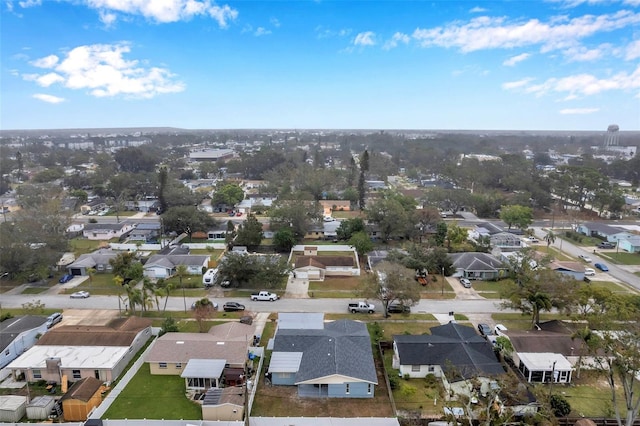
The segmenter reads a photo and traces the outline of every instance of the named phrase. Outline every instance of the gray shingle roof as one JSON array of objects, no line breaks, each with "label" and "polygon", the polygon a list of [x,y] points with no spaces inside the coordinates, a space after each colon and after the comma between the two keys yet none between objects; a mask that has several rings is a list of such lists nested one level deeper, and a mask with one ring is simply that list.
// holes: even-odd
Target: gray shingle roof
[{"label": "gray shingle roof", "polygon": [[431,328],[432,335],[399,335],[393,336],[398,352],[401,365],[439,365],[449,373],[449,379],[460,378],[469,378],[481,375],[493,375],[505,373],[503,367],[497,360],[490,343],[476,333],[473,328],[452,323]]},{"label": "gray shingle roof", "polygon": [[505,269],[505,264],[490,254],[477,252],[467,252],[465,253],[456,253],[450,255],[453,263],[453,267],[457,269],[462,269],[466,271],[489,271],[494,272],[500,269]]},{"label": "gray shingle roof", "polygon": [[368,382],[377,384],[377,377],[373,357],[370,338],[365,324],[350,320],[340,320],[326,323],[324,329],[301,330],[297,329],[279,329],[274,340],[274,352],[303,352],[301,363],[295,379],[296,383],[333,375],[341,375]]},{"label": "gray shingle roof", "polygon": [[4,350],[20,333],[39,327],[47,321],[46,317],[27,315],[25,316],[20,316],[13,318],[6,319],[0,323],[0,350]]}]

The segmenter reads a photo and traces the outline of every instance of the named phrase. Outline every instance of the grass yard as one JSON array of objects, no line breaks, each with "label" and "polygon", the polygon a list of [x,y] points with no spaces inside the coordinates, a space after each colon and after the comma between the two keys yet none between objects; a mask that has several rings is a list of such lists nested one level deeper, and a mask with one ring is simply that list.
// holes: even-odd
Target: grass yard
[{"label": "grass yard", "polygon": [[185,395],[185,380],[179,376],[151,375],[148,364],[145,363],[102,417],[106,419],[125,419],[129,418],[146,419],[157,419],[178,420],[182,419],[197,420],[202,418],[200,405],[187,399]]},{"label": "grass yard", "polygon": [[614,293],[625,294],[633,293],[637,293],[636,290],[624,284],[608,281],[593,280],[588,284],[584,285],[589,285],[595,287],[599,287],[606,288],[610,290]]},{"label": "grass yard", "polygon": [[[94,251],[103,246],[105,247],[108,246],[108,242],[105,241],[91,240],[84,238],[73,238],[70,242],[71,248],[74,253],[76,258],[83,254],[89,253]],[[113,242],[117,242],[116,238]]]},{"label": "grass yard", "polygon": [[555,259],[559,261],[572,261],[575,260],[571,257],[566,255],[561,251],[560,250],[553,247],[550,247],[539,250],[538,251],[544,255],[550,255]]},{"label": "grass yard", "polygon": [[618,264],[627,265],[640,265],[640,253],[636,253],[620,252],[617,253],[613,252],[599,252],[600,256],[608,258],[614,263]]},{"label": "grass yard", "polygon": [[477,291],[480,295],[488,299],[500,299],[502,294],[504,294],[508,289],[514,285],[513,280],[511,279],[504,279],[497,281],[473,281],[472,284],[473,289]]},{"label": "grass yard", "polygon": [[309,297],[328,298],[357,298],[360,286],[361,286],[363,278],[361,277],[328,277],[323,281],[309,281]]},{"label": "grass yard", "polygon": [[[531,315],[524,315],[517,313],[493,313],[492,318],[496,323],[500,323],[504,325],[509,329],[520,330],[531,330]],[[567,320],[572,319],[566,315],[545,313],[541,313],[540,318],[541,321],[545,321],[557,319],[562,320]]]}]

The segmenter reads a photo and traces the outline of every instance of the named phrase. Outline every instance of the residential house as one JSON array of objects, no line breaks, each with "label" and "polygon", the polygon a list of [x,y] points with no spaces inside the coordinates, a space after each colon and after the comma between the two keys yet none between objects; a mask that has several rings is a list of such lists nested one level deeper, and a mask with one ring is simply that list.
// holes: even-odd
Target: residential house
[{"label": "residential house", "polygon": [[157,339],[144,360],[149,363],[151,375],[180,375],[185,379],[188,389],[204,389],[226,385],[234,385],[242,382],[240,377],[243,373],[248,350],[254,340],[255,326],[234,321],[211,327],[208,333],[167,333]]},{"label": "residential house", "polygon": [[157,222],[141,222],[136,224],[134,229],[129,233],[128,238],[131,241],[140,241],[147,242],[157,240],[161,236],[162,232],[162,225],[159,221]]},{"label": "residential house", "polygon": [[202,275],[204,270],[208,268],[210,257],[209,255],[152,255],[144,265],[144,276],[151,278],[168,278],[172,276],[176,273],[178,266],[182,265],[186,267],[187,274],[192,275]]},{"label": "residential house", "polygon": [[313,225],[310,228],[305,234],[304,239],[309,240],[332,240],[337,239],[337,230],[342,222],[336,220],[330,221],[325,221],[319,224]]},{"label": "residential house", "polygon": [[110,240],[115,238],[119,238],[131,231],[135,228],[135,224],[128,222],[122,222],[118,223],[86,223],[82,232],[84,237],[90,240]]},{"label": "residential house", "polygon": [[353,276],[360,275],[353,272],[356,266],[356,262],[352,256],[297,256],[295,262],[294,273],[297,278],[301,278],[318,281],[324,281],[326,276]]},{"label": "residential house", "polygon": [[584,367],[591,364],[589,353],[586,346],[582,340],[574,337],[574,332],[563,321],[550,321],[538,324],[536,329],[527,331],[507,330],[502,333],[509,338],[514,349],[512,356],[514,364],[528,382],[547,382],[570,383],[572,378],[572,372],[581,362]]},{"label": "residential house", "polygon": [[106,200],[100,197],[96,197],[89,200],[84,204],[80,206],[80,212],[83,214],[87,214],[92,211],[99,211],[107,208]]},{"label": "residential house", "polygon": [[70,422],[74,421],[78,422],[82,422],[86,420],[93,409],[101,404],[102,400],[101,392],[103,388],[101,381],[93,377],[87,377],[75,382],[60,399],[61,403],[65,422]]},{"label": "residential house", "polygon": [[505,264],[494,256],[490,254],[478,252],[467,252],[463,253],[456,253],[450,254],[452,261],[452,266],[457,270],[456,275],[470,279],[479,280],[497,280],[503,275],[507,268]]},{"label": "residential house", "polygon": [[207,239],[212,240],[224,240],[226,237],[228,231],[227,230],[226,226],[223,228],[219,228],[207,231]]},{"label": "residential house", "polygon": [[449,323],[435,327],[431,327],[431,335],[393,335],[393,356],[392,367],[400,371],[400,375],[412,378],[423,378],[430,374],[443,378],[446,387],[448,383],[480,377],[491,377],[505,373],[504,369],[496,357],[491,344],[476,332],[475,328],[454,323]]},{"label": "residential house", "polygon": [[0,368],[3,368],[27,350],[36,344],[40,336],[47,332],[47,318],[40,316],[26,315],[6,319],[0,323]]},{"label": "residential house", "polygon": [[518,251],[523,248],[523,244],[519,236],[509,232],[500,232],[489,236],[490,242],[489,246],[493,249],[498,249],[502,252]]},{"label": "residential house", "polygon": [[66,267],[69,274],[83,276],[88,275],[87,270],[91,268],[95,269],[98,272],[111,272],[113,269],[109,261],[116,258],[118,254],[118,252],[108,249],[100,249],[94,252],[82,255],[77,259]]},{"label": "residential house", "polygon": [[549,268],[555,271],[564,275],[570,276],[577,280],[584,281],[585,273],[585,269],[584,264],[578,262],[568,261],[554,261],[550,263]]},{"label": "residential house", "polygon": [[151,199],[149,200],[143,200],[125,201],[124,205],[126,210],[133,211],[137,211],[146,213],[150,213],[150,212],[154,213],[158,211],[160,207],[160,202],[156,199]]},{"label": "residential house", "polygon": [[626,251],[630,253],[640,253],[640,236],[634,236],[636,235],[623,239],[618,240],[618,249]]},{"label": "residential house", "polygon": [[632,237],[634,235],[622,228],[605,224],[600,222],[588,222],[580,225],[576,228],[576,232],[589,236],[600,238],[613,243]]},{"label": "residential house", "polygon": [[74,382],[87,377],[96,378],[103,382],[109,383],[118,378],[128,364],[151,337],[151,320],[133,316],[128,318],[118,318],[105,325],[61,325],[51,329],[41,337],[36,344],[10,363],[7,367],[15,379],[22,374],[28,382],[43,381],[61,383],[62,377],[66,376],[70,382]]},{"label": "residential house", "polygon": [[286,328],[286,323],[280,323],[272,343],[273,351],[268,370],[273,385],[283,385],[296,386],[298,397],[363,398],[373,398],[378,382],[369,333],[365,324],[351,320],[340,320],[329,322],[323,322],[322,317],[318,317],[316,325],[308,329]]},{"label": "residential house", "polygon": [[319,203],[323,211],[323,215],[327,216],[331,216],[333,211],[350,211],[351,204],[351,200],[320,200]]}]

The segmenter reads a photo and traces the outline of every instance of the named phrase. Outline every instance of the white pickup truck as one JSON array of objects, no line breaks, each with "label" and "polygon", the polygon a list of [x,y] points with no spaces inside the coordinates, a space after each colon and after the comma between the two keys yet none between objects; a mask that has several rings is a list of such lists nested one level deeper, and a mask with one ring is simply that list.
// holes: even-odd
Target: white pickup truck
[{"label": "white pickup truck", "polygon": [[348,306],[348,310],[352,313],[373,313],[375,309],[375,306],[365,301],[359,301],[361,302],[353,303],[349,303]]},{"label": "white pickup truck", "polygon": [[277,294],[268,292],[269,291],[260,291],[259,293],[255,293],[251,295],[251,300],[254,301],[274,301],[279,299],[279,297]]}]

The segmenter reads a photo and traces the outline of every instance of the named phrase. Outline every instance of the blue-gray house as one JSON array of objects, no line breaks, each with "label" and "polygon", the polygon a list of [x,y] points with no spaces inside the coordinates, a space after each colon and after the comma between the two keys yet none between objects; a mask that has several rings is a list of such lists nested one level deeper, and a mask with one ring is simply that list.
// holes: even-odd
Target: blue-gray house
[{"label": "blue-gray house", "polygon": [[40,336],[47,332],[47,317],[39,316],[27,315],[6,319],[0,323],[0,368],[3,368],[16,358],[36,344]]},{"label": "blue-gray house", "polygon": [[305,397],[360,398],[373,398],[375,386],[378,382],[371,346],[370,336],[364,323],[351,320],[340,320],[324,323],[320,315],[320,322],[307,328],[286,328],[279,326],[273,341],[273,351],[268,371],[273,385],[286,385],[297,386],[298,396]]}]

